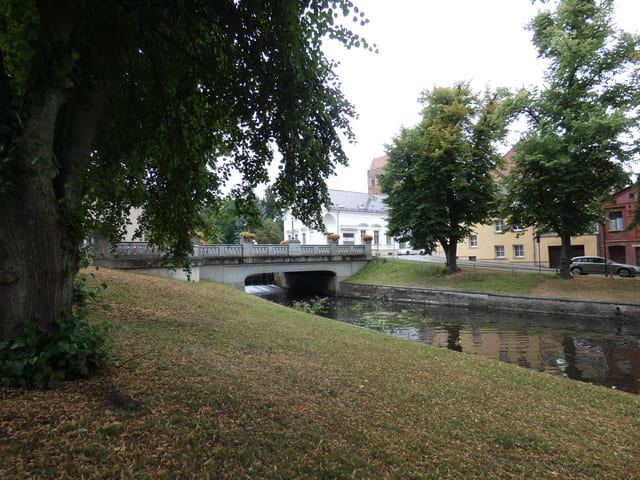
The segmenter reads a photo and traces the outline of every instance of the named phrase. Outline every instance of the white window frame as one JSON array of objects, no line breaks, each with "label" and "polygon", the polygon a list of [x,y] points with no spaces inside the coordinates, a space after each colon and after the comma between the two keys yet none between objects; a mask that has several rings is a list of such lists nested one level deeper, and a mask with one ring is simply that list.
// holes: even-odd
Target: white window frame
[{"label": "white window frame", "polygon": [[[503,245],[495,245],[494,248],[495,258],[505,258],[505,254],[504,247]],[[499,251],[501,251],[501,255],[499,255]]]},{"label": "white window frame", "polygon": [[476,235],[471,235],[469,238],[469,247],[472,248],[478,248],[478,236]]},{"label": "white window frame", "polygon": [[[513,252],[514,258],[524,258],[524,246],[523,244],[519,244],[517,245],[513,245]],[[518,251],[519,249],[520,253],[518,255]]]},{"label": "white window frame", "polygon": [[355,233],[353,232],[344,232],[342,236],[343,238],[343,245],[355,245]]},{"label": "white window frame", "polygon": [[[624,229],[623,216],[623,211],[610,211],[609,214],[609,231],[620,231]],[[615,214],[615,218],[611,216]]]},{"label": "white window frame", "polygon": [[494,223],[494,232],[497,233],[504,233],[504,221],[502,220],[495,220]]}]

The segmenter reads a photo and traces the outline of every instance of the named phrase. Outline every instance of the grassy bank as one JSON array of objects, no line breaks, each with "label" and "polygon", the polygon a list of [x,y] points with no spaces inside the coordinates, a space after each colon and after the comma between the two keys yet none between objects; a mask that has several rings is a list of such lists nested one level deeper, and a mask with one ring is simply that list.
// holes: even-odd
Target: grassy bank
[{"label": "grassy bank", "polygon": [[212,282],[187,283],[100,269],[95,280],[110,285],[105,294],[109,310],[96,312],[96,318],[113,320],[125,327],[115,333],[121,364],[91,379],[66,384],[58,390],[49,392],[2,390],[0,414],[0,478],[130,479],[321,478],[395,479],[444,478],[637,478],[640,474],[639,397],[381,335],[274,305]]},{"label": "grassy bank", "polygon": [[371,263],[366,267],[349,280],[358,283],[395,285],[490,292],[527,295],[623,302],[640,302],[640,277],[632,278],[608,277],[589,275],[574,277],[569,280],[563,280],[552,274],[532,272],[515,272],[465,267],[456,275],[445,275],[441,264],[427,263],[396,259],[384,260]]}]

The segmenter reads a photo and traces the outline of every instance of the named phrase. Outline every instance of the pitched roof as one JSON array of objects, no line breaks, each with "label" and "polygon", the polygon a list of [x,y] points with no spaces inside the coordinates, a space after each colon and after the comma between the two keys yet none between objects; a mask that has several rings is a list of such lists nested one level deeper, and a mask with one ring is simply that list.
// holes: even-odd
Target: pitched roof
[{"label": "pitched roof", "polygon": [[384,155],[384,156],[377,157],[373,159],[371,165],[370,164],[369,170],[374,170],[381,169],[385,167],[388,159],[388,155]]},{"label": "pitched roof", "polygon": [[367,193],[338,190],[330,190],[329,193],[333,210],[378,213],[386,213],[388,209],[387,205],[383,203],[383,199],[388,195],[374,195],[370,197]]}]

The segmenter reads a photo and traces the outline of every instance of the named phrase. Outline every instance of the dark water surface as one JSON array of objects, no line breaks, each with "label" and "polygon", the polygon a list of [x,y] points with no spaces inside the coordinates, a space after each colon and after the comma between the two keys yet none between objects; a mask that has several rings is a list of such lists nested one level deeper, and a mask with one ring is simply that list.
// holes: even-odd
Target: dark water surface
[{"label": "dark water surface", "polygon": [[[344,298],[329,298],[322,316],[401,338],[506,362],[539,371],[640,394],[640,322],[618,322],[614,321],[495,312],[488,313],[459,308],[451,308]],[[247,287],[247,291],[284,305],[290,305],[302,299],[289,296],[286,291],[271,287]]]}]

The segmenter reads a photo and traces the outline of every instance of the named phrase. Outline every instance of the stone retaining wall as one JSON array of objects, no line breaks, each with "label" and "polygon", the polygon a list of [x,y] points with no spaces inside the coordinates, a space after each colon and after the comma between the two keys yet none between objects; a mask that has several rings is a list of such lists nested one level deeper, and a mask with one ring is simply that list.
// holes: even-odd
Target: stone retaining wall
[{"label": "stone retaining wall", "polygon": [[458,291],[426,288],[360,284],[344,282],[340,284],[339,295],[345,297],[387,300],[404,302],[462,307],[487,311],[514,311],[549,315],[582,317],[636,321],[640,321],[640,303],[605,302],[586,300],[562,299],[467,291]]}]

